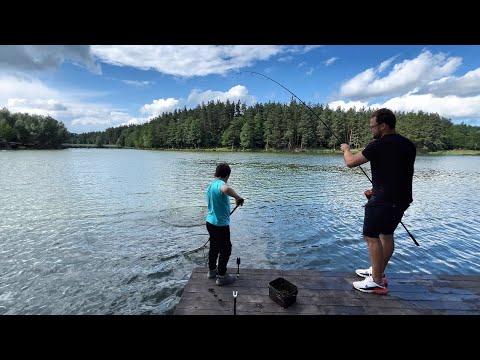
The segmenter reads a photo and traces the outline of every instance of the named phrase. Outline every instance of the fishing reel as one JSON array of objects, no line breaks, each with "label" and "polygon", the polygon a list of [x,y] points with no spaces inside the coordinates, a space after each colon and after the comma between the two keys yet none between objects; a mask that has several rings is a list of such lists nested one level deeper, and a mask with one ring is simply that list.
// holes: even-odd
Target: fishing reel
[{"label": "fishing reel", "polygon": [[366,190],[364,193],[364,194],[369,201],[372,195],[372,189],[368,189],[370,190]]},{"label": "fishing reel", "polygon": [[368,189],[370,190],[366,190],[364,193],[364,194],[366,197],[368,201],[363,205],[361,206],[364,207],[368,204],[368,202],[370,199],[372,195],[372,189]]}]

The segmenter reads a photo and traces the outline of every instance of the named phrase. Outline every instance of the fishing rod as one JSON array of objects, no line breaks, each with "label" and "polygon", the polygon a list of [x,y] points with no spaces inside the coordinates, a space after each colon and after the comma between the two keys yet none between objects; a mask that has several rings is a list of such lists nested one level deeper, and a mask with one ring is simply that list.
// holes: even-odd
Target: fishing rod
[{"label": "fishing rod", "polygon": [[[241,72],[254,74],[262,76],[272,81],[280,86],[291,94],[297,99],[320,120],[320,121],[331,133],[338,141],[342,142],[342,141],[333,131],[315,112],[315,111],[296,95],[291,91],[283,85],[270,77],[267,76],[261,73],[253,71],[243,71]],[[414,242],[418,247],[420,245],[419,244],[414,237],[406,227],[401,220],[400,223]],[[360,170],[361,170],[373,186],[373,182],[371,179],[361,166],[359,165]]]},{"label": "fishing rod", "polygon": [[[235,205],[237,206],[230,212],[230,215],[232,215],[234,211],[238,208],[239,205]],[[242,203],[243,205],[243,200]]]}]

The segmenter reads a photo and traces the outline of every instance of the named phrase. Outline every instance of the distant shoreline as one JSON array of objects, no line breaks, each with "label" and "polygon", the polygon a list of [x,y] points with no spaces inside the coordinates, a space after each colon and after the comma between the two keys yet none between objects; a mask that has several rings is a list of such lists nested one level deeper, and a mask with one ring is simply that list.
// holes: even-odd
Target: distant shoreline
[{"label": "distant shoreline", "polygon": [[[201,152],[237,152],[260,153],[280,153],[303,154],[342,154],[341,150],[323,149],[308,149],[280,150],[275,149],[271,150],[266,150],[254,149],[256,150],[247,149],[243,150],[238,148],[232,149],[229,147],[223,147],[221,148],[202,148],[194,149],[190,148],[186,149],[176,148],[153,148],[147,150],[172,151]],[[432,155],[436,156],[441,155],[480,155],[480,150],[473,150],[455,149],[453,150],[447,150],[432,152],[419,152],[418,155]],[[63,148],[99,148],[122,149],[136,149],[134,148],[127,148],[123,147],[119,148],[115,145],[108,145],[98,146],[95,144],[63,144]],[[354,153],[360,151],[357,149],[351,149]],[[141,151],[145,149],[137,149]]]}]

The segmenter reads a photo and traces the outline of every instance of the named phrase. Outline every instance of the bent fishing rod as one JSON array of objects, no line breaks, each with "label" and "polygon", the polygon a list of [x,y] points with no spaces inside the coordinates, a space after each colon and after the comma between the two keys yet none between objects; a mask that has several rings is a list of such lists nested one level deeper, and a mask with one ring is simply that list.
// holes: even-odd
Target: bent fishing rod
[{"label": "bent fishing rod", "polygon": [[[275,80],[261,73],[253,71],[243,71],[241,72],[254,74],[262,76],[269,80],[270,80],[277,84],[294,96],[297,99],[312,113],[317,117],[320,121],[331,133],[338,141],[343,142],[333,131],[315,112],[315,111],[296,95],[291,91],[283,85]],[[414,237],[406,227],[401,220],[400,223],[417,246],[420,246]],[[373,182],[371,179],[361,166],[359,164],[360,169],[368,179],[373,186]]]}]

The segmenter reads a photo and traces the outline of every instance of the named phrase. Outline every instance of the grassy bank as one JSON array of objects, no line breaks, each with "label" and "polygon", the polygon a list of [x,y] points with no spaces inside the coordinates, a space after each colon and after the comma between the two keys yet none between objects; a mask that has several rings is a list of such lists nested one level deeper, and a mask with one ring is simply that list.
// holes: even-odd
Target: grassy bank
[{"label": "grassy bank", "polygon": [[429,152],[425,154],[432,155],[480,155],[480,150],[470,150],[457,149],[453,150],[447,150],[445,151]]},{"label": "grassy bank", "polygon": [[99,146],[95,144],[63,144],[61,145],[65,148],[117,148],[117,146],[115,145],[110,145],[104,144],[106,145]]}]

